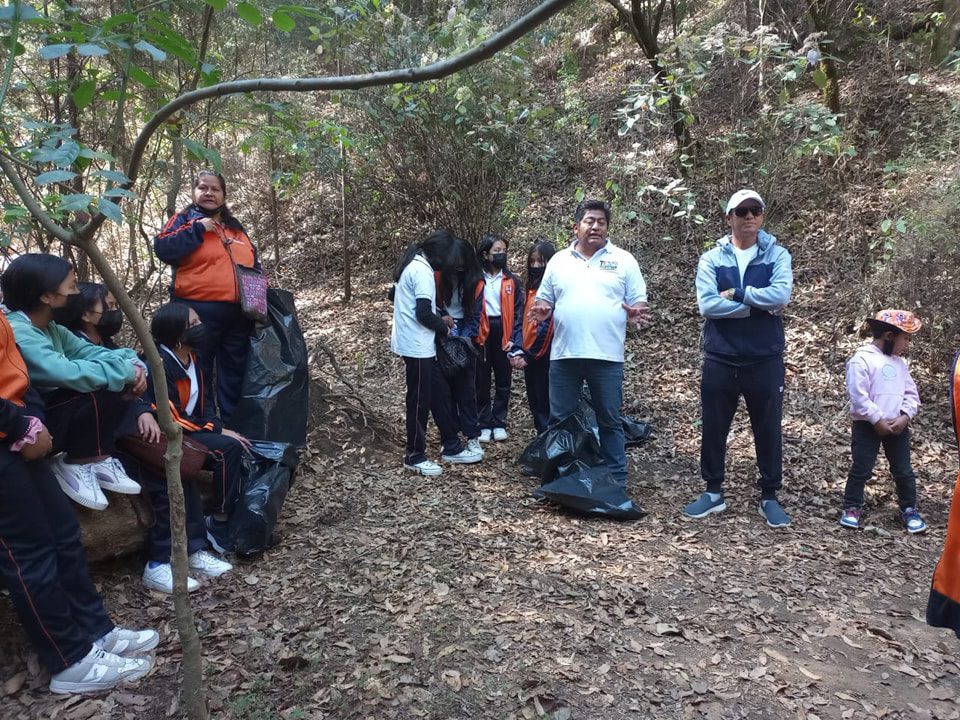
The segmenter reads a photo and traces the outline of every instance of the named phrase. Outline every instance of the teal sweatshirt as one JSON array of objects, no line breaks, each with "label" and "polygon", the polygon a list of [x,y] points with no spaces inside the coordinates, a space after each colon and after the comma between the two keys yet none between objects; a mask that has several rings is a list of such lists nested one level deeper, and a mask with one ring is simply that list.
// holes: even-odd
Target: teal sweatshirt
[{"label": "teal sweatshirt", "polygon": [[27,365],[32,386],[42,395],[64,388],[82,392],[90,392],[102,389],[118,392],[135,380],[136,374],[133,361],[138,358],[132,349],[107,349],[80,338],[67,329],[51,321],[45,330],[35,327],[29,318],[23,311],[7,312],[7,317],[14,331],[17,344]]}]

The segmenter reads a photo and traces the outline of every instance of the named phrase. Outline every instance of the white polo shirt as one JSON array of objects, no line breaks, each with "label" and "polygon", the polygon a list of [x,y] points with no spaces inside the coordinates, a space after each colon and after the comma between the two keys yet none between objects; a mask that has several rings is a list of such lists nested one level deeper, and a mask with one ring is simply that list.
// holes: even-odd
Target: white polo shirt
[{"label": "white polo shirt", "polygon": [[485,285],[484,286],[484,300],[487,317],[500,317],[502,313],[501,306],[501,289],[503,277],[503,271],[498,271],[494,276],[484,272]]},{"label": "white polo shirt", "polygon": [[433,270],[426,258],[418,254],[403,270],[395,288],[393,323],[391,335],[391,349],[397,355],[415,358],[427,358],[435,356],[435,332],[419,323],[416,318],[416,299],[430,299],[432,311],[436,312],[436,284]]},{"label": "white polo shirt", "polygon": [[588,259],[576,252],[573,245],[555,254],[548,263],[535,300],[545,300],[553,305],[554,335],[551,351],[551,360],[574,359],[593,359],[623,362],[627,320],[627,315],[621,303],[630,305],[647,300],[646,286],[636,260],[629,252],[615,246],[608,240],[606,245]]}]

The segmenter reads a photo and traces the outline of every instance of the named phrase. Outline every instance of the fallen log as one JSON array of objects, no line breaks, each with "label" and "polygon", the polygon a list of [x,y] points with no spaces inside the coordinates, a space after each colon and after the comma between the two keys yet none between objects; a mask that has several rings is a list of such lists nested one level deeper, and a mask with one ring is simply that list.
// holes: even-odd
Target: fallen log
[{"label": "fallen log", "polygon": [[88,562],[94,563],[140,551],[144,547],[149,529],[153,523],[153,512],[148,499],[145,495],[127,495],[109,494],[110,505],[102,511],[96,511],[74,504],[81,531],[81,541],[85,548]]}]

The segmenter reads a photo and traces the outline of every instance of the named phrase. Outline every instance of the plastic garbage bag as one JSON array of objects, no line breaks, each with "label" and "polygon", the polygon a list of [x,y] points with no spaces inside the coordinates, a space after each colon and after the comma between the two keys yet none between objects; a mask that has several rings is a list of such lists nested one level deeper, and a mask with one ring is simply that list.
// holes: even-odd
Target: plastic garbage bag
[{"label": "plastic garbage bag", "polygon": [[598,440],[587,425],[582,415],[576,413],[569,416],[558,424],[549,428],[532,441],[524,450],[520,456],[521,472],[525,475],[539,477],[542,483],[547,483],[554,479],[558,468],[579,459],[590,465],[601,464],[602,458]]},{"label": "plastic garbage bag", "polygon": [[597,515],[620,520],[636,520],[646,516],[647,512],[635,505],[627,495],[624,487],[615,481],[605,465],[591,466],[579,460],[559,468],[555,479],[534,491],[534,496],[546,498],[563,507],[579,513]]},{"label": "plastic garbage bag", "polygon": [[230,517],[229,533],[235,552],[241,555],[249,555],[264,551],[271,545],[275,526],[288,490],[292,486],[299,459],[296,449],[288,443],[252,440],[250,457],[245,454],[244,461],[246,473],[237,502]]},{"label": "plastic garbage bag", "polygon": [[[638,446],[650,438],[653,429],[650,424],[629,416],[621,416],[624,433],[626,448]],[[584,386],[581,392],[579,411],[583,416],[586,424],[599,440],[599,429],[595,412],[593,408],[591,395],[588,387]]]},{"label": "plastic garbage bag", "polygon": [[520,459],[523,474],[539,476],[542,485],[533,493],[537,497],[544,497],[559,505],[579,513],[602,515],[613,519],[634,520],[645,516],[646,512],[634,504],[626,493],[626,488],[614,480],[603,460],[597,436],[582,414],[578,412],[549,428],[526,447]]},{"label": "plastic garbage bag", "polygon": [[247,437],[262,438],[290,444],[299,448],[305,446],[309,411],[309,373],[307,348],[297,318],[293,297],[289,291],[272,288],[267,291],[269,323],[265,326],[258,326],[251,337],[242,394],[228,426]]}]

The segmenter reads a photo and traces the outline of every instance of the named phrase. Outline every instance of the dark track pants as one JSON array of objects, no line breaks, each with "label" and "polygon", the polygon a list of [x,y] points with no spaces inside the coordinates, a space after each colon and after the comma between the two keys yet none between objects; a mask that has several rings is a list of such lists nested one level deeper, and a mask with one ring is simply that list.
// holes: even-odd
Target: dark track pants
[{"label": "dark track pants", "polygon": [[196,311],[206,330],[207,346],[200,349],[199,359],[208,378],[216,377],[216,392],[219,415],[225,424],[230,427],[229,421],[242,394],[247,359],[254,323],[243,315],[239,303],[184,301]]},{"label": "dark track pants", "polygon": [[443,454],[454,455],[462,451],[463,447],[450,411],[451,402],[448,388],[434,357],[426,358],[414,358],[404,356],[406,383],[406,449],[404,463],[412,466],[427,459],[426,450],[426,433],[428,417],[432,411],[441,439]]},{"label": "dark track pants", "polygon": [[[117,455],[129,476],[140,484],[150,500],[154,517],[154,521],[150,531],[148,560],[164,564],[170,563],[171,549],[170,508],[166,478],[122,451],[118,451]],[[200,493],[195,482],[183,480],[183,487],[186,515],[187,551],[188,555],[207,548],[206,530]]]},{"label": "dark track pants", "polygon": [[550,411],[549,378],[549,357],[544,357],[539,359],[530,361],[524,369],[524,374],[526,386],[528,403],[537,433],[541,434],[546,430],[549,423]]},{"label": "dark track pants", "polygon": [[100,390],[88,393],[81,393],[70,390],[59,390],[44,396],[46,410],[46,425],[53,438],[53,453],[66,452],[68,458],[75,459],[114,454],[116,433],[130,412],[130,403],[118,392]]},{"label": "dark track pants", "polygon": [[861,508],[864,503],[864,489],[872,474],[881,445],[890,465],[890,471],[895,483],[900,509],[915,507],[917,502],[916,477],[910,461],[911,443],[910,429],[906,428],[901,434],[881,437],[868,421],[854,421],[852,428],[851,440],[852,462],[846,484],[844,496],[844,508],[854,507]]},{"label": "dark track pants", "polygon": [[92,642],[112,630],[114,626],[104,608],[99,594],[89,576],[78,523],[73,508],[43,461],[26,462],[4,445],[0,447],[0,571],[22,624],[41,661],[51,673],[59,672],[76,662],[90,651]]},{"label": "dark track pants", "polygon": [[212,493],[209,509],[211,513],[222,513],[230,515],[242,489],[245,471],[243,463],[243,448],[239,441],[219,433],[200,431],[189,433],[190,438],[199,442],[208,448],[209,456],[204,468],[213,472]]},{"label": "dark track pants", "polygon": [[454,427],[468,439],[478,438],[480,434],[480,428],[478,422],[477,397],[476,387],[477,357],[470,354],[467,366],[454,378],[443,378],[449,390],[450,405],[449,410],[450,419]]},{"label": "dark track pants", "polygon": [[[507,415],[512,381],[512,371],[507,354],[502,348],[502,325],[500,317],[489,317],[489,334],[484,345],[481,349],[480,356],[477,362],[476,391],[479,427],[483,429],[506,428]],[[491,402],[491,373],[495,384],[493,398]]]},{"label": "dark track pants", "polygon": [[744,397],[752,428],[760,477],[759,483],[763,499],[772,499],[782,485],[782,440],[781,429],[784,381],[783,358],[779,356],[744,366],[733,366],[708,358],[704,359],[701,383],[702,420],[701,471],[708,492],[721,493],[724,479],[727,438],[740,396]]}]

